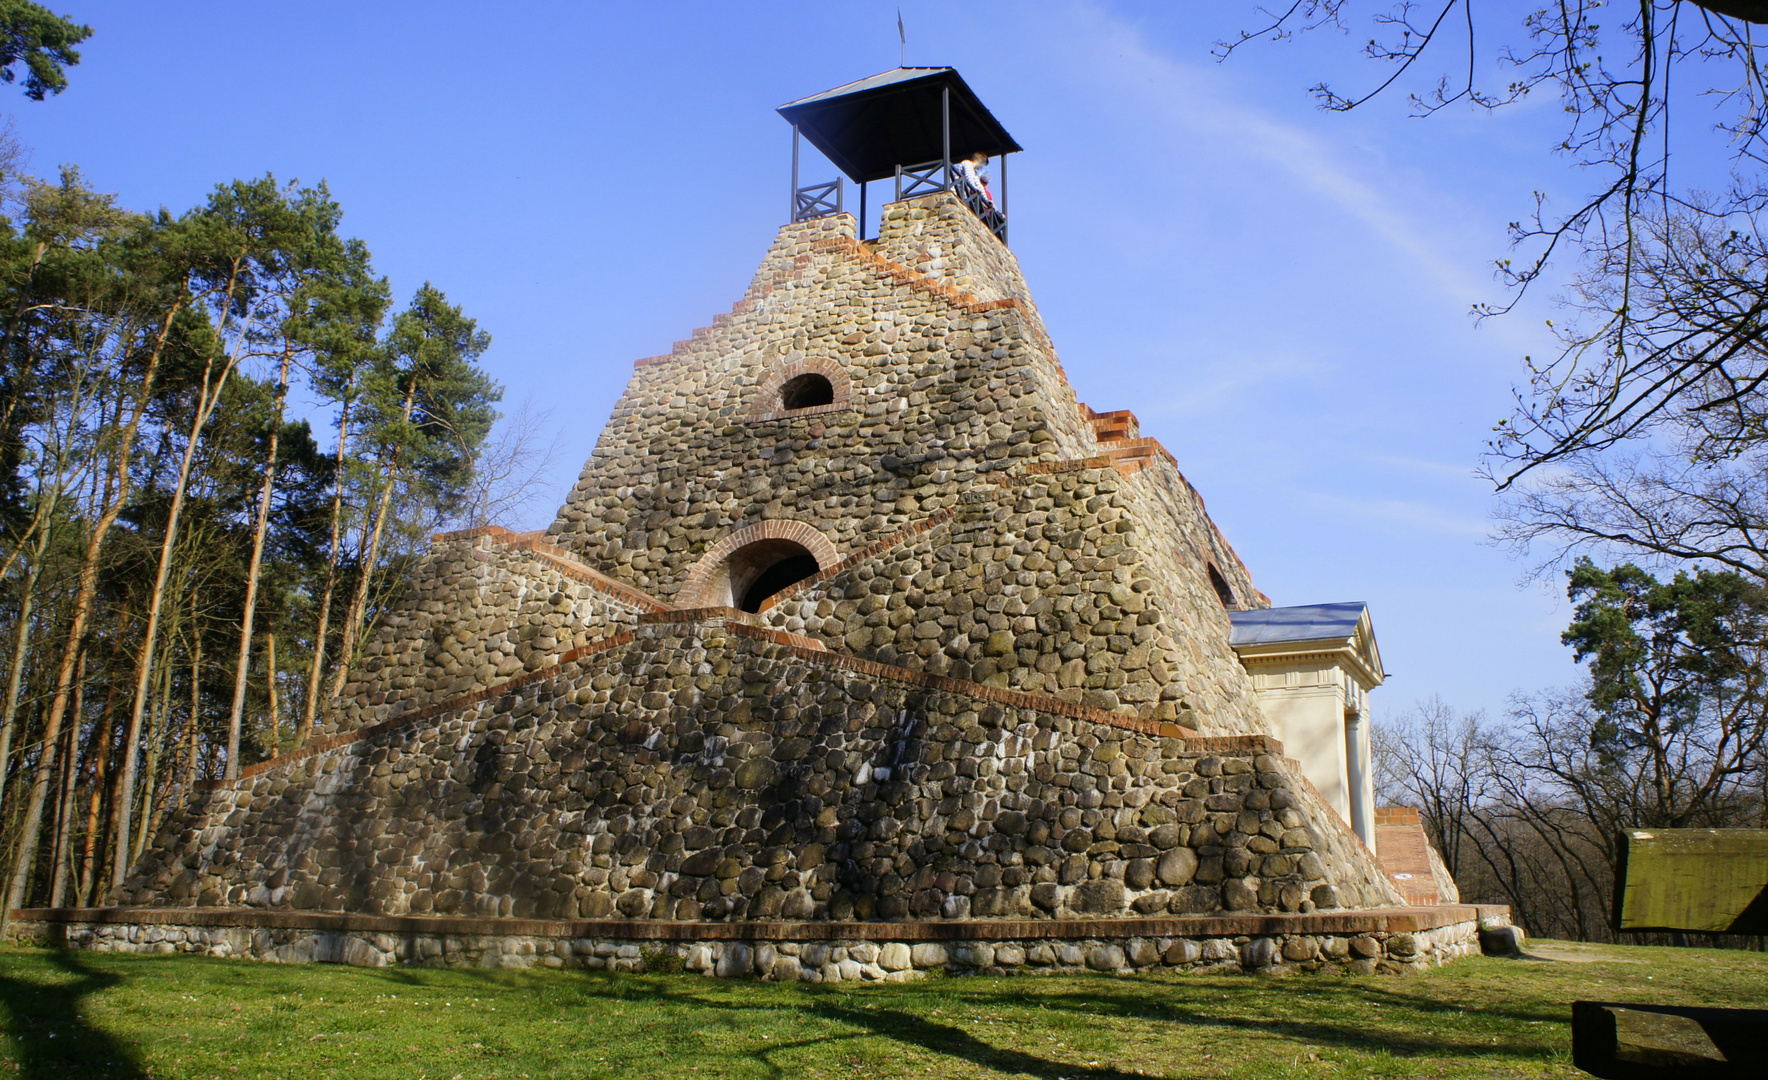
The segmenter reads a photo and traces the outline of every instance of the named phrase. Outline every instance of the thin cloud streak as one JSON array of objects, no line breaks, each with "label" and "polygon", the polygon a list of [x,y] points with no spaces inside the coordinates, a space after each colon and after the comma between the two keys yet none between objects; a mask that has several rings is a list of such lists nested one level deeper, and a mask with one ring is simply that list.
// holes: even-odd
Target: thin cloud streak
[{"label": "thin cloud streak", "polygon": [[1367,459],[1373,463],[1394,469],[1408,471],[1449,480],[1484,483],[1479,477],[1475,468],[1465,463],[1447,463],[1425,459],[1386,454],[1376,454]]},{"label": "thin cloud streak", "polygon": [[1251,391],[1271,385],[1291,385],[1327,371],[1329,365],[1300,356],[1269,356],[1265,357],[1239,357],[1229,361],[1217,360],[1194,376],[1189,376],[1181,394],[1143,401],[1137,408],[1138,415],[1144,419],[1188,416],[1217,411],[1224,405],[1246,399]]},{"label": "thin cloud streak", "polygon": [[[1446,238],[1400,207],[1399,182],[1375,183],[1361,177],[1346,164],[1335,147],[1296,125],[1285,123],[1256,108],[1224,96],[1190,64],[1159,52],[1141,31],[1093,4],[1081,7],[1092,36],[1085,51],[1090,57],[1090,76],[1110,79],[1114,94],[1138,97],[1142,108],[1167,120],[1169,137],[1204,136],[1284,172],[1413,262],[1448,300],[1464,310],[1480,299],[1501,299],[1502,287],[1467,271],[1474,259],[1442,254],[1475,248],[1481,241],[1471,237]],[[1491,328],[1507,348],[1525,351],[1540,346],[1539,332],[1510,320],[1498,320]]]},{"label": "thin cloud streak", "polygon": [[1485,540],[1489,534],[1490,524],[1486,519],[1467,516],[1431,504],[1409,500],[1364,498],[1332,493],[1308,492],[1305,500],[1321,509],[1349,512],[1362,521],[1383,521],[1420,531]]}]

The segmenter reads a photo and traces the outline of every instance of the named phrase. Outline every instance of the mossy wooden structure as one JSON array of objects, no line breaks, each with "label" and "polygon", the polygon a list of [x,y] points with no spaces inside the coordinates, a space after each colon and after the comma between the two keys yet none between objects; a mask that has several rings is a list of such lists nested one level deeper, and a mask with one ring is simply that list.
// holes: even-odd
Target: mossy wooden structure
[{"label": "mossy wooden structure", "polygon": [[1663,931],[1768,935],[1768,829],[1664,829],[1628,831],[1621,833],[1613,925],[1618,932]]}]

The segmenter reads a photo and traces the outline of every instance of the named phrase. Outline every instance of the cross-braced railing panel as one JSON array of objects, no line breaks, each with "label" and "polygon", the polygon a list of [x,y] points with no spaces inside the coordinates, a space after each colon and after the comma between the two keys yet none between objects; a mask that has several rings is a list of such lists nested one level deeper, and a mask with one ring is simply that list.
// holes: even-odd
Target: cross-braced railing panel
[{"label": "cross-braced railing panel", "polygon": [[826,217],[843,212],[844,182],[840,177],[833,181],[795,189],[793,222],[801,222]]},{"label": "cross-braced railing panel", "polygon": [[1006,223],[1005,216],[986,194],[960,177],[954,188],[954,192],[965,205],[1005,244],[1007,238]]},{"label": "cross-braced railing panel", "polygon": [[937,160],[913,166],[898,166],[896,175],[897,201],[951,189],[951,169],[946,161]]}]

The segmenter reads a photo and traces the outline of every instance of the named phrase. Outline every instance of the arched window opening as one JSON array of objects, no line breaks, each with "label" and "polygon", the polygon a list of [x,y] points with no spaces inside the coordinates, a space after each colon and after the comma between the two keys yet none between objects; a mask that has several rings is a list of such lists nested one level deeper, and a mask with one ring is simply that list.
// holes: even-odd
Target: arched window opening
[{"label": "arched window opening", "polygon": [[819,572],[818,560],[804,547],[792,541],[780,539],[768,539],[749,544],[732,553],[727,562],[730,604],[746,612],[759,612],[766,599]]},{"label": "arched window opening", "polygon": [[1214,563],[1208,565],[1208,572],[1211,584],[1224,607],[1230,610],[1237,610],[1239,606],[1231,587]]},{"label": "arched window opening", "polygon": [[834,389],[829,379],[822,374],[808,373],[792,378],[781,387],[781,410],[794,410],[832,404],[834,400]]}]

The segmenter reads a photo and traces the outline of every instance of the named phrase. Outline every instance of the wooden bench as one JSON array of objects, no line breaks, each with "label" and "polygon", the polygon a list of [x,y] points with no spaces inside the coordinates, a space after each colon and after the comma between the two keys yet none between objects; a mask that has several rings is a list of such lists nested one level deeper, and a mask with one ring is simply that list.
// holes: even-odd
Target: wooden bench
[{"label": "wooden bench", "polygon": [[[1612,922],[1617,932],[1768,934],[1768,830],[1633,830],[1622,834]],[[1580,1001],[1573,1003],[1573,1061],[1579,1069],[1607,1080],[1667,1080],[1672,1077],[1768,1078],[1768,1010],[1704,1008]]]}]

